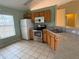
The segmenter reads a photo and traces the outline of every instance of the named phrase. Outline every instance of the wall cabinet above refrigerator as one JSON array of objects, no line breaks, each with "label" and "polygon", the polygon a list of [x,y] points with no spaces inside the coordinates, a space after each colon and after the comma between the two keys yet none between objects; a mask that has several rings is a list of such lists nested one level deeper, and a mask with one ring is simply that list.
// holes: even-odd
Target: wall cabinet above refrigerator
[{"label": "wall cabinet above refrigerator", "polygon": [[27,17],[27,19],[31,19],[33,23],[34,21],[35,23],[35,17],[44,17],[44,19],[46,22],[50,22],[51,20],[51,10],[49,9],[50,10],[46,10],[38,12],[33,12],[29,11],[31,12],[27,12],[22,16],[26,19]]}]

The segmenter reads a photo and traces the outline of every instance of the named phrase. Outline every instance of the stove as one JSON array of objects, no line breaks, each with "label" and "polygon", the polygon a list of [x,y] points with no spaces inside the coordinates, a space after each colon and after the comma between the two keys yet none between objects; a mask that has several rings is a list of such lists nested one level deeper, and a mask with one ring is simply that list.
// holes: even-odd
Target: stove
[{"label": "stove", "polygon": [[33,36],[35,41],[43,42],[42,41],[42,31],[40,30],[33,30]]},{"label": "stove", "polygon": [[42,42],[42,36],[43,34],[42,33],[44,28],[45,30],[46,26],[44,21],[44,17],[35,17],[35,21],[34,25],[33,36],[35,41],[39,41]]}]

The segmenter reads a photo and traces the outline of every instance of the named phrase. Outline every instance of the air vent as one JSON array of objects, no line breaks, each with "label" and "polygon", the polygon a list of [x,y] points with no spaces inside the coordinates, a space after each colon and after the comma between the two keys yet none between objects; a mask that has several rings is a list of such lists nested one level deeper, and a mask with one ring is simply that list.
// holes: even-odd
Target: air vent
[{"label": "air vent", "polygon": [[28,0],[28,1],[23,4],[26,5],[27,5],[33,1],[34,0]]}]

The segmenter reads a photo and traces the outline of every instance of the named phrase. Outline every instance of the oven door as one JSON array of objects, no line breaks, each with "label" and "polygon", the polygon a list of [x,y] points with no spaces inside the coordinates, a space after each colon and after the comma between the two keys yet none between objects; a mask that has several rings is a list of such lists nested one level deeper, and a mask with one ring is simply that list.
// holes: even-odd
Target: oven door
[{"label": "oven door", "polygon": [[33,30],[33,34],[35,42],[36,41],[42,41],[42,31],[40,30]]}]

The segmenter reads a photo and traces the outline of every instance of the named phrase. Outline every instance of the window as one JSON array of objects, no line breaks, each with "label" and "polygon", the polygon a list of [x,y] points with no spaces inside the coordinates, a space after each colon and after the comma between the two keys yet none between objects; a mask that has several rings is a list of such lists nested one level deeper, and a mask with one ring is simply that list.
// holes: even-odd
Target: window
[{"label": "window", "polygon": [[10,37],[15,35],[15,29],[14,24],[14,20],[12,15],[4,15],[0,14],[0,39],[2,39]]}]

